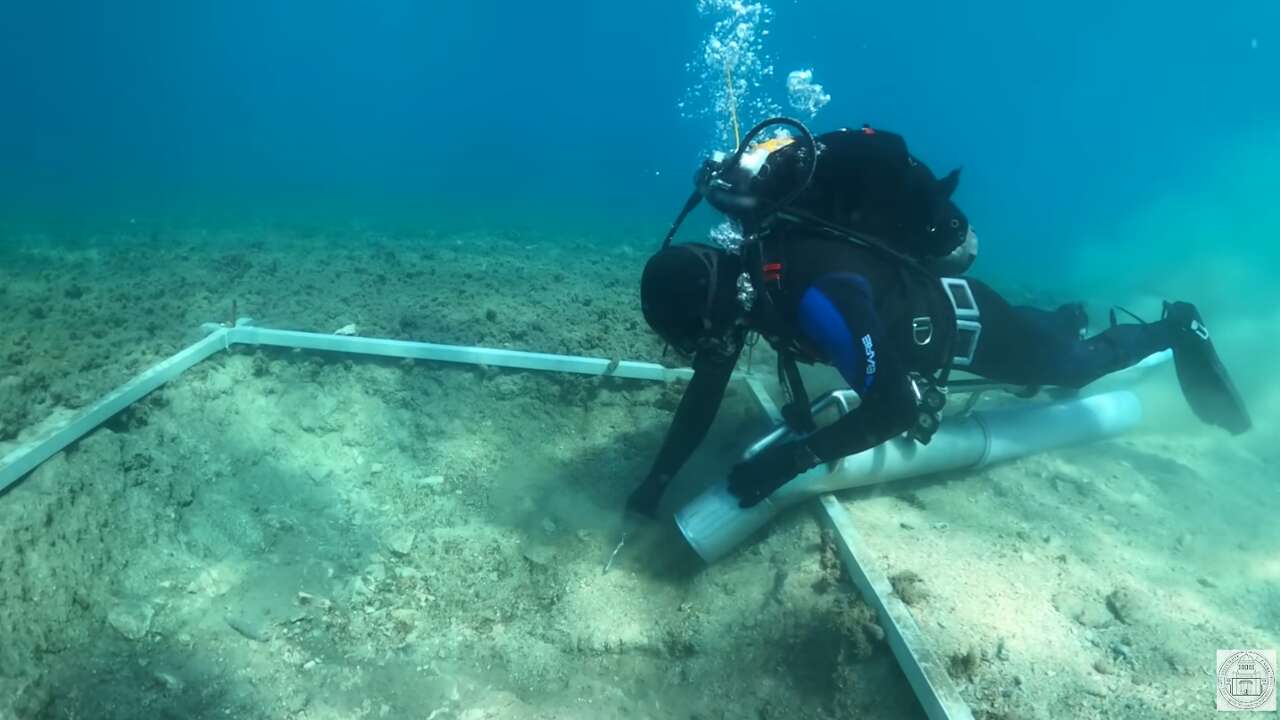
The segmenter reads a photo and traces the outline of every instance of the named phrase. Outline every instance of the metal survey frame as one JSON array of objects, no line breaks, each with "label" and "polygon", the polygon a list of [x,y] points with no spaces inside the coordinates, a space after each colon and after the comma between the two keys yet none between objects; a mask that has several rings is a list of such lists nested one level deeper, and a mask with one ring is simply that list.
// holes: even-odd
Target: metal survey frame
[{"label": "metal survey frame", "polygon": [[232,345],[263,346],[354,354],[401,359],[412,359],[518,369],[560,372],[652,381],[668,381],[691,377],[692,371],[686,368],[666,368],[658,364],[550,354],[260,328],[243,318],[233,327],[222,325],[205,325],[206,337],[140,374],[71,418],[44,431],[36,438],[20,445],[0,459],[0,495],[27,474],[135,402],[220,351],[229,350]]},{"label": "metal survey frame", "polygon": [[[48,430],[0,458],[0,495],[7,491],[23,477],[121,411],[208,358],[235,345],[262,346],[409,359],[664,382],[692,377],[690,368],[669,368],[653,363],[348,336],[259,328],[246,319],[237,321],[236,326],[205,325],[208,336],[140,374],[68,420]],[[972,720],[973,716],[936,654],[932,651],[908,609],[893,592],[886,576],[875,567],[873,558],[858,535],[847,512],[831,494],[819,497],[825,522],[837,539],[842,560],[858,588],[879,614],[888,643],[930,720]],[[744,381],[760,408],[777,424],[782,416],[761,381],[751,374],[735,373],[735,380]],[[831,394],[829,402],[845,413],[849,408],[849,398],[839,392]],[[774,440],[779,430],[752,446],[757,451]]]},{"label": "metal survey frame", "polygon": [[[974,716],[947,671],[943,661],[932,648],[905,604],[895,593],[886,575],[876,567],[872,553],[862,541],[847,510],[833,494],[827,493],[818,497],[823,523],[833,534],[844,566],[866,601],[875,609],[889,646],[929,720],[974,720]],[[777,429],[748,448],[744,456],[748,458],[789,434],[778,406],[758,380],[751,378],[746,381],[761,410],[777,424]],[[815,412],[835,407],[842,415],[850,410],[850,391],[835,390],[814,401]]]}]

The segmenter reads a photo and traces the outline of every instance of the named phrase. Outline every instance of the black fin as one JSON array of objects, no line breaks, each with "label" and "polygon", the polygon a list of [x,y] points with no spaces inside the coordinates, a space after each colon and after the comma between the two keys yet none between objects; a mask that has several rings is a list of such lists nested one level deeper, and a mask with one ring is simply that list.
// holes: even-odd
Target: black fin
[{"label": "black fin", "polygon": [[1223,428],[1237,436],[1252,429],[1252,421],[1242,398],[1221,361],[1209,337],[1208,332],[1195,308],[1187,303],[1173,303],[1165,312],[1175,325],[1173,347],[1176,373],[1185,398],[1195,415],[1204,422]]},{"label": "black fin", "polygon": [[937,182],[936,191],[938,197],[946,199],[949,199],[958,186],[960,175],[962,168],[957,168]]}]

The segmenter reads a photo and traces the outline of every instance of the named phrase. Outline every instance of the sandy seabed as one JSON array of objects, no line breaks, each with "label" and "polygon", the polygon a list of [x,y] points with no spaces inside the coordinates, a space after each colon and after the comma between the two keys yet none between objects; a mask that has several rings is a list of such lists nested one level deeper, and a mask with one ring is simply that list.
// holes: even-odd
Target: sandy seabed
[{"label": "sandy seabed", "polygon": [[[702,568],[664,525],[640,529],[607,575],[601,570],[621,531],[621,502],[643,475],[679,397],[680,386],[274,351],[235,351],[210,359],[50,461],[0,500],[0,718],[264,717],[311,718],[901,718],[922,716],[869,611],[852,590],[812,515],[798,510],[723,564]],[[1193,718],[1213,714],[1214,649],[1280,645],[1280,576],[1275,463],[1204,433],[1149,433],[988,469],[851,494],[844,500],[980,718]],[[362,335],[644,360],[662,356],[636,312],[635,282],[650,240],[609,244],[514,234],[344,239],[248,233],[105,240],[58,247],[15,241],[3,250],[0,453],[195,339],[199,323],[245,314],[268,326],[329,332],[353,323]],[[690,476],[719,473],[763,425],[746,397],[733,395]]]}]

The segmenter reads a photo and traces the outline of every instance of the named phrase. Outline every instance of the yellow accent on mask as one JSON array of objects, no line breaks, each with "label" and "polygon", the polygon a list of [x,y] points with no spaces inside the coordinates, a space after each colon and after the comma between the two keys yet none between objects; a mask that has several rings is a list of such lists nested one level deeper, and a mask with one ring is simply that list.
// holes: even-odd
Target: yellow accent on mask
[{"label": "yellow accent on mask", "polygon": [[752,147],[752,152],[763,150],[767,153],[771,153],[788,145],[794,142],[794,138],[787,136],[780,136],[757,143]]}]

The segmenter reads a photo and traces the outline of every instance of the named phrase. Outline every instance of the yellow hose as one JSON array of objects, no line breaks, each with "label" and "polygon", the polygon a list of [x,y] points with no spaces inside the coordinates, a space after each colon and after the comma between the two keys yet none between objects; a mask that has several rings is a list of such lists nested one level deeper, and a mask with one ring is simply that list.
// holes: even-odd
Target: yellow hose
[{"label": "yellow hose", "polygon": [[726,85],[729,109],[735,137],[735,150],[741,143],[740,130],[735,98],[732,81],[731,68],[730,64],[726,61],[725,66],[725,71]]}]

